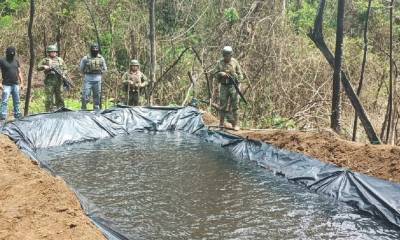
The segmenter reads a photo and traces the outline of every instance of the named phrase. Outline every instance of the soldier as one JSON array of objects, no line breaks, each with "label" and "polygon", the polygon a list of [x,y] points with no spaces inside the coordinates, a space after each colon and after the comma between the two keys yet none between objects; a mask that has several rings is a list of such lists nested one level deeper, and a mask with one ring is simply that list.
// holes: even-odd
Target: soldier
[{"label": "soldier", "polygon": [[46,50],[48,56],[41,61],[39,63],[37,67],[37,71],[44,71],[45,77],[44,83],[45,85],[45,108],[47,112],[54,110],[54,107],[59,108],[57,109],[64,107],[64,100],[62,95],[63,89],[63,82],[61,78],[57,76],[55,72],[50,69],[57,68],[61,70],[65,75],[67,71],[66,66],[62,58],[58,56],[58,47],[55,45],[49,45]]},{"label": "soldier", "polygon": [[11,94],[13,100],[14,114],[15,119],[21,119],[22,115],[19,108],[20,101],[19,90],[23,88],[24,83],[20,66],[19,62],[16,58],[16,49],[13,47],[8,47],[6,50],[6,57],[1,59],[0,60],[0,67],[2,74],[3,81],[0,85],[0,90],[3,90],[2,97],[2,109],[0,117],[0,122],[7,120],[8,106],[8,100]]},{"label": "soldier", "polygon": [[99,54],[99,48],[98,44],[92,44],[90,48],[90,54],[82,58],[80,65],[80,69],[84,76],[84,83],[82,93],[81,109],[85,111],[92,92],[93,94],[94,111],[100,110],[101,92],[101,88],[102,76],[107,70],[105,59]]},{"label": "soldier", "polygon": [[[237,60],[232,57],[233,51],[232,47],[228,46],[225,46],[222,51],[223,58],[217,62],[215,69],[212,76],[216,79],[219,84],[220,112],[220,120],[219,127],[223,130],[225,118],[230,114],[232,115],[232,126],[235,131],[240,130],[239,126],[238,111],[238,102],[239,104],[238,94],[230,79],[227,77],[230,76],[239,84],[243,78],[243,74],[240,66]],[[227,109],[230,103],[230,111]]]},{"label": "soldier", "polygon": [[123,82],[123,91],[125,94],[126,100],[126,104],[130,106],[138,106],[139,104],[139,100],[140,96],[144,89],[148,84],[148,80],[146,76],[140,71],[140,66],[139,61],[135,59],[130,61],[130,70],[124,73],[123,78],[122,76]]}]

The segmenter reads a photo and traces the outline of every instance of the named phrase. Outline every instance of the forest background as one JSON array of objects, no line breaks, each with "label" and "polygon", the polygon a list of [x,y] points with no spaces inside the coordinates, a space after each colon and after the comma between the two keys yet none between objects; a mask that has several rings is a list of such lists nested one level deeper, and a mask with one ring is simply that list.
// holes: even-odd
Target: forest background
[{"label": "forest background", "polygon": [[[313,26],[319,4],[319,0],[231,0],[157,0],[155,5],[156,33],[156,83],[153,95],[155,105],[181,105],[185,97],[190,84],[189,73],[196,79],[196,98],[208,101],[207,79],[211,80],[209,73],[221,55],[223,45],[233,45],[235,58],[239,59],[246,77],[241,87],[249,103],[241,106],[242,127],[261,128],[281,128],[305,130],[327,128],[330,124],[333,71],[321,53],[307,35]],[[143,73],[150,74],[149,1],[145,0],[59,0],[36,0],[36,10],[32,34],[35,45],[36,61],[45,56],[46,45],[57,43],[68,66],[70,75],[77,86],[68,96],[67,107],[78,107],[82,78],[78,70],[79,60],[87,54],[89,45],[99,38],[102,52],[108,64],[109,71],[105,77],[103,95],[106,108],[111,106],[110,100],[117,98],[119,94],[122,74],[128,68],[129,60],[135,57],[141,61]],[[374,0],[371,6],[368,31],[368,52],[363,85],[360,99],[377,133],[384,132],[389,90],[389,48],[390,24],[389,11],[390,1]],[[355,89],[359,83],[363,53],[363,30],[367,14],[368,0],[347,0],[345,7],[343,68]],[[20,60],[23,64],[24,76],[28,76],[29,56],[29,43],[27,35],[30,1],[24,0],[0,0],[0,50],[12,45],[17,48]],[[324,19],[324,38],[332,52],[335,48],[337,16],[337,1],[327,0]],[[397,93],[397,67],[399,48],[400,21],[399,0],[394,2],[393,54],[394,101],[398,103],[400,99]],[[355,112],[347,97],[342,90],[342,136],[351,139]],[[43,75],[34,71],[31,113],[43,111]],[[398,104],[394,104],[394,115],[395,143],[399,143],[400,133]],[[367,142],[367,137],[360,126],[357,141]]]}]

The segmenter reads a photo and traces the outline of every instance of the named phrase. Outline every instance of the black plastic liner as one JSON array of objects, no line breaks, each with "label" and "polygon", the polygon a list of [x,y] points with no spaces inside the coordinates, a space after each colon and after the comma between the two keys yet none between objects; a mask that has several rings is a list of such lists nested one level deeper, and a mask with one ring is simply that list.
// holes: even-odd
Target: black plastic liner
[{"label": "black plastic liner", "polygon": [[[296,153],[278,149],[270,145],[261,142],[246,139],[221,132],[208,130],[202,121],[201,114],[196,108],[189,107],[183,108],[169,108],[165,107],[153,108],[119,108],[103,111],[102,113],[62,111],[56,113],[35,115],[6,125],[2,132],[7,135],[26,153],[46,168],[45,164],[35,156],[36,151],[40,149],[101,139],[122,135],[134,134],[138,131],[184,131],[197,135],[206,141],[215,143],[231,150],[237,157],[254,162],[258,165],[299,184],[306,186],[310,190],[329,196],[339,201],[344,202],[364,212],[380,218],[385,219],[394,225],[400,228],[400,185],[358,173]],[[112,223],[105,221],[94,205],[90,204],[83,196],[76,192],[86,213],[103,232],[108,239],[127,239],[114,228]]]}]

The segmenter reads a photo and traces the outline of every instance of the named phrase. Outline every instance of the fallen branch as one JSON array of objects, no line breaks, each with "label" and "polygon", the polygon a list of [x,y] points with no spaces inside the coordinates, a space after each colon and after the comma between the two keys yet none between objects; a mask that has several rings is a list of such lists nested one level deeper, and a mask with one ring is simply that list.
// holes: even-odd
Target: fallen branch
[{"label": "fallen branch", "polygon": [[150,92],[150,96],[152,96],[156,87],[157,87],[158,83],[163,79],[166,74],[176,66],[183,56],[190,48],[188,46],[178,57],[162,74],[156,81],[153,86],[153,87]]}]

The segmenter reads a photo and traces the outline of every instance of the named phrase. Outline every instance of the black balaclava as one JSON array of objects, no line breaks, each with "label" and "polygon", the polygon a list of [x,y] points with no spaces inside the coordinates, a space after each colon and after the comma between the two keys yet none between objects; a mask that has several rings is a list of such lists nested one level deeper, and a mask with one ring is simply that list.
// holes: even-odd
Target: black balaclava
[{"label": "black balaclava", "polygon": [[14,60],[16,54],[16,50],[15,47],[8,47],[6,50],[6,57],[7,61],[11,62],[12,61]]},{"label": "black balaclava", "polygon": [[90,48],[90,52],[92,57],[97,57],[99,53],[99,45],[97,44],[92,44]]}]

